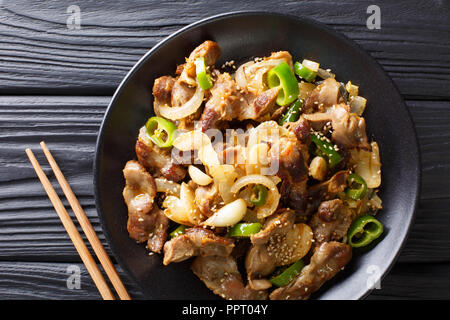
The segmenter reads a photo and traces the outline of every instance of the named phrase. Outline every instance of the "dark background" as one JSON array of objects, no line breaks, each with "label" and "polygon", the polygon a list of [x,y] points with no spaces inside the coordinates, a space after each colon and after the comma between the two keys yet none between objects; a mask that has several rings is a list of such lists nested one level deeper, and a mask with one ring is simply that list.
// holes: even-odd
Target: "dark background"
[{"label": "dark background", "polygon": [[[52,181],[56,182],[38,144],[42,140],[46,141],[104,244],[108,248],[98,220],[93,198],[92,167],[96,138],[103,115],[113,93],[125,74],[146,51],[169,34],[190,23],[214,14],[239,10],[263,10],[290,13],[315,19],[344,34],[358,43],[378,61],[397,85],[411,113],[418,136],[422,161],[422,176],[421,195],[416,218],[407,242],[395,266],[368,299],[450,299],[450,102],[450,0],[382,1],[238,1],[67,1],[0,1],[0,299],[100,299],[98,292],[84,267],[25,155],[24,148],[31,147]],[[381,10],[381,30],[369,30],[366,25],[368,5],[377,4]],[[75,265],[81,269],[81,289],[67,289],[66,282],[69,276],[68,267]],[[81,29],[69,29],[67,7],[77,5],[81,10]],[[133,298],[142,298],[141,290],[117,267]]]}]

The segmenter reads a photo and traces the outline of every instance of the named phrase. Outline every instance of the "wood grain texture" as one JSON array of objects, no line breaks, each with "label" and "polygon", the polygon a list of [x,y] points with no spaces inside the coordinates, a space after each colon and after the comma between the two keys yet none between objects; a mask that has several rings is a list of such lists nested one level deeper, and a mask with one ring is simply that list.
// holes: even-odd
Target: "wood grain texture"
[{"label": "wood grain texture", "polygon": [[[100,299],[98,292],[83,264],[77,263],[62,263],[28,262],[19,263],[11,262],[0,262],[0,298],[5,299],[55,299],[78,300],[95,300]],[[423,299],[424,291],[428,293],[427,299],[450,299],[450,279],[446,277],[439,277],[435,275],[443,275],[448,272],[450,264],[408,264],[402,263],[396,265],[389,274],[380,284],[381,288],[373,290],[371,295],[367,299],[371,300],[390,299]],[[133,299],[145,299],[141,292],[121,269],[117,266],[118,271]],[[68,267],[80,269],[80,289],[68,289],[67,284],[68,277],[74,273]]]},{"label": "wood grain texture", "polygon": [[[111,254],[101,229],[93,199],[92,164],[98,130],[111,95],[126,73],[147,50],[168,35],[186,25],[211,15],[235,10],[258,10],[282,12],[308,17],[324,23],[354,40],[370,53],[390,75],[405,98],[418,135],[422,164],[421,196],[415,223],[397,264],[382,283],[382,289],[373,291],[368,299],[424,298],[435,299],[450,298],[448,270],[450,266],[450,190],[447,185],[450,180],[450,19],[450,2],[437,0],[390,1],[384,0],[375,2],[381,9],[381,30],[369,30],[366,26],[367,8],[374,1],[285,1],[281,4],[266,0],[255,2],[215,1],[141,1],[133,0],[121,2],[55,0],[38,2],[20,1],[0,1],[0,299],[100,299],[99,294],[68,237],[24,153],[26,147],[38,150],[40,140],[46,141],[109,254]],[[82,271],[82,287],[79,291],[66,289],[67,269],[71,265],[79,265]],[[67,6],[78,4],[81,10],[81,30],[69,30],[66,25]],[[133,298],[142,298],[140,290],[118,269]],[[41,151],[35,154],[56,187],[56,181]]]},{"label": "wood grain texture", "polygon": [[[12,262],[0,262],[0,273],[2,276],[0,279],[0,297],[3,299],[59,299],[74,300],[101,299],[97,289],[89,275],[85,267],[82,263],[61,263],[31,262],[18,263]],[[130,281],[118,265],[116,267],[120,276],[131,295],[135,299],[143,299],[142,293]],[[73,283],[73,280],[68,278],[76,274],[75,268],[80,271],[79,276],[80,288],[73,287],[69,288],[67,282]]]},{"label": "wood grain texture", "polygon": [[273,1],[240,2],[238,7],[235,1],[224,0],[218,5],[217,1],[166,1],[156,2],[134,1],[118,2],[86,1],[80,3],[81,15],[81,28],[77,30],[68,30],[66,23],[69,16],[65,10],[75,2],[69,0],[37,2],[22,1],[5,1],[0,12],[0,93],[29,94],[78,94],[111,95],[131,66],[151,47],[168,35],[188,24],[211,15],[238,10],[256,10],[273,11],[303,16],[325,23],[354,40],[375,57],[394,80],[403,95],[410,97],[428,97],[450,99],[450,92],[441,88],[450,86],[450,4],[446,1],[431,0],[399,1],[376,1],[381,10],[381,30],[370,30],[366,27],[367,7],[373,2],[347,0],[335,2],[321,1],[283,1],[283,5],[274,5]]}]

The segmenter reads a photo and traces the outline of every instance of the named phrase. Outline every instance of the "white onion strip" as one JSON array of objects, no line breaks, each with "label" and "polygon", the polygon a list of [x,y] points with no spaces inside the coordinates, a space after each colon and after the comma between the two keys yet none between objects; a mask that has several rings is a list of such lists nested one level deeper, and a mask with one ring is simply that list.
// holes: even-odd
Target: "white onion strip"
[{"label": "white onion strip", "polygon": [[201,224],[204,225],[218,227],[225,227],[232,226],[242,220],[246,213],[247,209],[246,202],[242,199],[238,199],[221,208],[205,221]]},{"label": "white onion strip", "polygon": [[178,120],[186,117],[196,112],[201,105],[203,101],[204,96],[204,92],[198,84],[196,90],[193,96],[186,103],[179,107],[171,107],[166,104],[159,107],[159,111],[160,115],[168,119],[173,120]]},{"label": "white onion strip", "polygon": [[155,182],[157,191],[158,192],[168,193],[172,195],[179,196],[180,192],[180,184],[174,182],[166,179],[167,178],[154,178]]},{"label": "white onion strip", "polygon": [[234,195],[230,192],[230,188],[237,176],[234,166],[230,165],[221,165],[217,154],[212,145],[210,138],[202,132],[198,130],[194,130],[180,135],[174,140],[173,145],[181,151],[198,150],[198,157],[202,163],[207,167],[209,175],[211,175],[218,188],[219,193],[225,203],[227,203],[235,199]]},{"label": "white onion strip", "polygon": [[193,182],[194,181],[197,185],[204,186],[205,186],[209,184],[213,181],[213,179],[198,168],[192,165],[189,165],[188,170],[188,172]]},{"label": "white onion strip", "polygon": [[198,130],[194,130],[178,135],[177,137],[173,142],[173,146],[178,149],[182,151],[198,150],[198,157],[204,165],[219,165],[220,163],[219,158],[212,145],[210,138],[204,133]]},{"label": "white onion strip", "polygon": [[250,184],[259,184],[263,185],[268,188],[266,203],[263,205],[255,208],[258,219],[261,219],[269,216],[275,212],[278,206],[280,198],[280,193],[279,193],[275,183],[269,178],[265,176],[261,175],[254,174],[241,177],[234,183],[230,190],[234,194],[244,187]]}]

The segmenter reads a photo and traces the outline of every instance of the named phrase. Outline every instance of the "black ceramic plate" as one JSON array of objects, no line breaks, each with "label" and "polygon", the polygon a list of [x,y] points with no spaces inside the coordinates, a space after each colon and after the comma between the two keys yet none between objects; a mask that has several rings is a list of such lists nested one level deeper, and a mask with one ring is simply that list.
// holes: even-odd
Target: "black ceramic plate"
[{"label": "black ceramic plate", "polygon": [[386,230],[384,238],[371,250],[365,253],[354,251],[354,258],[346,268],[311,298],[318,299],[360,299],[370,292],[368,286],[374,276],[387,274],[406,239],[413,217],[418,196],[419,176],[419,158],[415,132],[409,115],[401,97],[390,79],[373,59],[352,41],[323,25],[304,18],[279,14],[251,12],[239,12],[212,17],[193,24],[168,37],[153,48],[133,67],[118,88],[106,113],[98,138],[94,172],[96,204],[105,234],[115,256],[120,264],[142,288],[149,299],[217,299],[189,269],[190,261],[163,267],[161,255],[149,255],[143,245],[139,245],[129,238],[126,230],[127,210],[122,197],[124,182],[122,170],[127,161],[135,158],[134,147],[138,130],[152,114],[152,90],[153,80],[162,75],[173,74],[175,69],[196,46],[208,39],[218,42],[222,49],[222,58],[215,64],[219,66],[226,61],[233,60],[240,62],[252,57],[269,55],[273,51],[288,50],[295,59],[309,58],[332,70],[342,82],[350,80],[360,86],[360,94],[369,100],[365,115],[368,133],[379,143],[382,163],[382,186],[380,194],[384,208],[378,215]]}]

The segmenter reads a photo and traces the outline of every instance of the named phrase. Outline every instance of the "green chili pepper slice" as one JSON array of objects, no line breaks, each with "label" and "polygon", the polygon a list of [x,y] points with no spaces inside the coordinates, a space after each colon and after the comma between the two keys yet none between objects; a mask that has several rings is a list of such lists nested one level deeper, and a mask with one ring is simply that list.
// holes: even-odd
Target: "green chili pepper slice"
[{"label": "green chili pepper slice", "polygon": [[345,190],[346,196],[354,200],[359,200],[363,198],[366,194],[367,192],[367,185],[364,179],[360,176],[355,173],[353,173],[348,176],[347,181],[349,187]]},{"label": "green chili pepper slice", "polygon": [[259,223],[238,223],[229,230],[229,236],[232,237],[248,237],[259,232],[261,228],[261,224]]},{"label": "green chili pepper slice", "polygon": [[283,62],[278,65],[270,70],[267,75],[267,81],[270,88],[279,88],[278,95],[276,101],[277,105],[284,106],[290,104],[298,98],[299,90],[298,86],[298,82],[295,76],[290,67],[286,62]]},{"label": "green chili pepper slice", "polygon": [[146,126],[147,132],[150,138],[157,146],[162,148],[171,147],[176,135],[177,128],[174,123],[166,119],[155,116],[157,117],[152,117],[147,121]]},{"label": "green chili pepper slice", "polygon": [[312,82],[315,80],[317,73],[306,67],[299,62],[295,62],[294,66],[294,70],[297,75],[302,78],[308,82]]},{"label": "green chili pepper slice", "polygon": [[171,239],[183,234],[185,234],[186,230],[186,226],[183,225],[179,225],[176,229],[169,234],[169,235]]},{"label": "green chili pepper slice", "polygon": [[341,155],[335,150],[335,146],[324,138],[315,133],[311,135],[311,139],[317,147],[322,155],[323,155],[327,158],[329,166],[332,168],[338,164],[342,159]]},{"label": "green chili pepper slice", "polygon": [[266,203],[267,195],[267,189],[265,186],[258,184],[253,187],[253,193],[251,197],[250,196],[250,201],[256,206],[261,206],[265,204]]},{"label": "green chili pepper slice", "polygon": [[305,102],[301,99],[297,99],[289,108],[280,120],[278,124],[283,125],[284,123],[293,122],[297,121],[299,119],[304,103]]},{"label": "green chili pepper slice", "polygon": [[197,79],[200,86],[203,90],[207,90],[211,88],[213,85],[212,79],[210,74],[207,72],[207,68],[204,57],[200,57],[195,60],[196,72]]},{"label": "green chili pepper slice", "polygon": [[304,263],[301,259],[294,263],[278,275],[274,276],[270,279],[270,282],[274,285],[278,287],[286,286],[288,284],[295,278],[299,275],[304,266]]},{"label": "green chili pepper slice", "polygon": [[348,244],[353,247],[362,247],[366,246],[376,239],[382,234],[384,229],[382,223],[370,215],[366,215],[360,217],[354,221],[350,227],[347,235],[348,239]]}]

